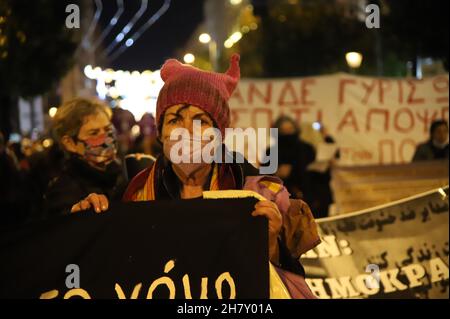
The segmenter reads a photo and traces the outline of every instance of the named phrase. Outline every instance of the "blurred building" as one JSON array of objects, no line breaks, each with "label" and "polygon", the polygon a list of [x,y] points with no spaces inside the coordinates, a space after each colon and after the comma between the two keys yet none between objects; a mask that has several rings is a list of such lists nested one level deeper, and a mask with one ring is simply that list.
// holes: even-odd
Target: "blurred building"
[{"label": "blurred building", "polygon": [[74,57],[75,64],[72,68],[60,82],[59,88],[56,93],[60,99],[60,104],[76,97],[91,97],[96,95],[95,82],[85,76],[83,70],[86,65],[104,65],[107,63],[107,59],[104,53],[101,44],[96,50],[94,47],[94,39],[98,38],[99,28],[96,27],[91,37],[86,37],[87,34],[93,20],[94,12],[94,2],[89,0],[83,0],[81,9],[83,13],[81,16],[80,29],[75,35],[79,44]]}]

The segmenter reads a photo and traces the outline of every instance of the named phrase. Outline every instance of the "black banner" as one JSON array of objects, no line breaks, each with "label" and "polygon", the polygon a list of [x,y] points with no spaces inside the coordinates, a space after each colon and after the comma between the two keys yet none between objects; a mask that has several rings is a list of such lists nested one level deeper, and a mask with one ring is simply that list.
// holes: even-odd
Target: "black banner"
[{"label": "black banner", "polygon": [[269,269],[267,245],[267,220],[262,217],[251,217],[256,198],[237,199],[163,201],[124,203],[112,203],[110,210],[104,213],[82,212],[0,234],[0,298],[137,298],[158,299],[181,298],[194,299],[265,298],[269,298]]}]

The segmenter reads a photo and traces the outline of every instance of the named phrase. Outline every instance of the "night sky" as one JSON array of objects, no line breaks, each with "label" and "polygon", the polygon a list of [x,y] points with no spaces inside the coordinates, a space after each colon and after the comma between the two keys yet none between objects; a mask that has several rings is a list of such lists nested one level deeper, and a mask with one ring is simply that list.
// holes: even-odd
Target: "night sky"
[{"label": "night sky", "polygon": [[[197,27],[203,20],[203,0],[172,0],[171,5],[167,12],[154,24],[130,47],[125,50],[116,60],[112,61],[110,66],[114,69],[131,70],[137,70],[141,71],[147,69],[154,70],[159,68],[167,58],[175,57],[175,53],[177,49],[184,46]],[[125,0],[125,10],[118,22],[104,42],[105,47],[114,40],[115,37],[130,20],[138,10],[141,4],[141,0]],[[161,7],[164,2],[163,0],[149,0],[149,4],[147,10],[127,36],[131,36],[142,25]],[[104,8],[100,20],[100,25],[103,27],[107,25],[117,10],[116,1],[112,0],[103,1]]]}]

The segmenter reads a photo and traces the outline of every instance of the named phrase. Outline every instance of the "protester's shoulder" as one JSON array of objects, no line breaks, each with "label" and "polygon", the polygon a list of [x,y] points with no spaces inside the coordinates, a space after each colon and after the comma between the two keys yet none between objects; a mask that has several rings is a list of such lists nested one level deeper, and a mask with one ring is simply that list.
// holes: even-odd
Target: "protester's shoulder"
[{"label": "protester's shoulder", "polygon": [[426,142],[419,143],[416,148],[417,149],[430,149],[431,147],[430,143],[428,142],[430,141],[426,141]]},{"label": "protester's shoulder", "polygon": [[[240,165],[243,171],[245,177],[246,176],[255,176],[259,175],[259,170],[253,165],[243,156],[243,163],[240,163]],[[232,152],[233,160],[234,163],[238,162],[237,161],[238,153],[236,152]]]},{"label": "protester's shoulder", "polygon": [[419,143],[416,147],[416,154],[421,154],[419,155],[431,153],[432,152],[432,148],[430,143],[428,140],[427,142]]},{"label": "protester's shoulder", "polygon": [[145,185],[146,180],[147,180],[152,168],[155,163],[152,163],[149,167],[139,172],[136,176],[132,178],[127,187],[124,193],[123,198],[124,201],[130,201],[132,197],[134,193],[135,193]]},{"label": "protester's shoulder", "polygon": [[135,177],[134,176],[130,182],[130,184],[141,184],[145,183],[145,182],[148,177],[153,166],[153,163],[152,165],[139,172]]},{"label": "protester's shoulder", "polygon": [[48,149],[41,152],[36,152],[32,154],[29,158],[29,162],[32,169],[38,170],[45,169],[51,165],[60,165],[64,164],[64,153],[59,149],[52,148]]},{"label": "protester's shoulder", "polygon": [[56,192],[69,192],[74,191],[74,188],[77,188],[77,184],[75,180],[65,171],[62,171],[59,175],[50,180],[47,187],[47,193]]},{"label": "protester's shoulder", "polygon": [[303,140],[300,140],[300,144],[303,148],[308,150],[313,151],[315,150],[313,145],[310,143]]}]

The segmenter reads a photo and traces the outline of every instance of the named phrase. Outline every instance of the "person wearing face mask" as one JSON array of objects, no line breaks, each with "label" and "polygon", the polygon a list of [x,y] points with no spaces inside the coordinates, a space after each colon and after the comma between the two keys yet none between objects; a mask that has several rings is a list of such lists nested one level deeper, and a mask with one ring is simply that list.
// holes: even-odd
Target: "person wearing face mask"
[{"label": "person wearing face mask", "polygon": [[66,103],[59,108],[53,120],[53,132],[65,154],[64,167],[60,175],[51,181],[44,196],[46,217],[58,215],[69,214],[74,202],[79,202],[91,193],[100,193],[111,200],[120,199],[126,186],[123,170],[117,159],[117,148],[114,128],[111,122],[111,110],[105,105],[98,101],[79,98]]},{"label": "person wearing face mask", "polygon": [[417,146],[415,153],[412,160],[414,162],[418,161],[433,160],[440,160],[449,158],[449,142],[448,144],[449,132],[448,123],[444,120],[436,120],[431,124],[430,131],[430,137],[428,141]]},{"label": "person wearing face mask", "polygon": [[[299,256],[320,242],[313,216],[307,204],[301,201],[289,202],[289,195],[279,179],[273,176],[258,176],[258,171],[246,161],[240,163],[235,160],[240,155],[228,151],[223,143],[226,129],[230,124],[230,112],[228,101],[238,82],[240,75],[238,55],[232,55],[229,71],[224,74],[203,71],[173,59],[167,60],[160,71],[164,84],[158,96],[156,111],[156,121],[158,138],[162,145],[163,151],[153,164],[133,178],[123,196],[123,201],[180,200],[202,198],[204,191],[233,190],[250,190],[262,193],[267,200],[259,201],[251,212],[252,216],[262,216],[268,219],[269,237],[268,247],[270,261],[281,269],[294,273],[300,278],[299,295],[305,298],[314,298],[304,280],[304,270],[299,261]],[[99,212],[108,210],[109,202],[106,197],[98,193],[89,195],[82,201],[73,205],[71,212],[75,213],[91,208]],[[211,140],[204,140],[204,136],[210,136],[207,132],[215,129],[219,133]],[[208,160],[200,154],[213,154],[212,150],[217,150],[216,154]],[[269,189],[275,189],[273,193]]]},{"label": "person wearing face mask", "polygon": [[[257,170],[245,160],[242,164],[235,163],[230,164],[210,162],[204,162],[201,157],[202,152],[209,141],[201,139],[205,131],[215,127],[220,133],[220,139],[213,147],[222,147],[222,155],[237,156],[227,151],[222,143],[225,136],[225,129],[230,123],[230,113],[228,101],[238,82],[240,74],[238,61],[240,56],[233,55],[229,70],[224,74],[203,71],[188,65],[184,65],[173,59],[167,60],[161,70],[161,76],[165,83],[158,96],[156,115],[158,138],[162,145],[163,151],[152,167],[140,173],[130,184],[124,196],[125,200],[187,199],[201,197],[204,190],[242,189],[246,176],[258,175]],[[187,135],[180,135],[181,139],[171,139],[171,134],[178,129],[182,129]],[[268,214],[273,213],[273,221],[276,222],[277,210],[271,205],[266,202]],[[187,150],[183,156],[178,156],[181,149]],[[195,127],[197,122],[197,132]]]}]

